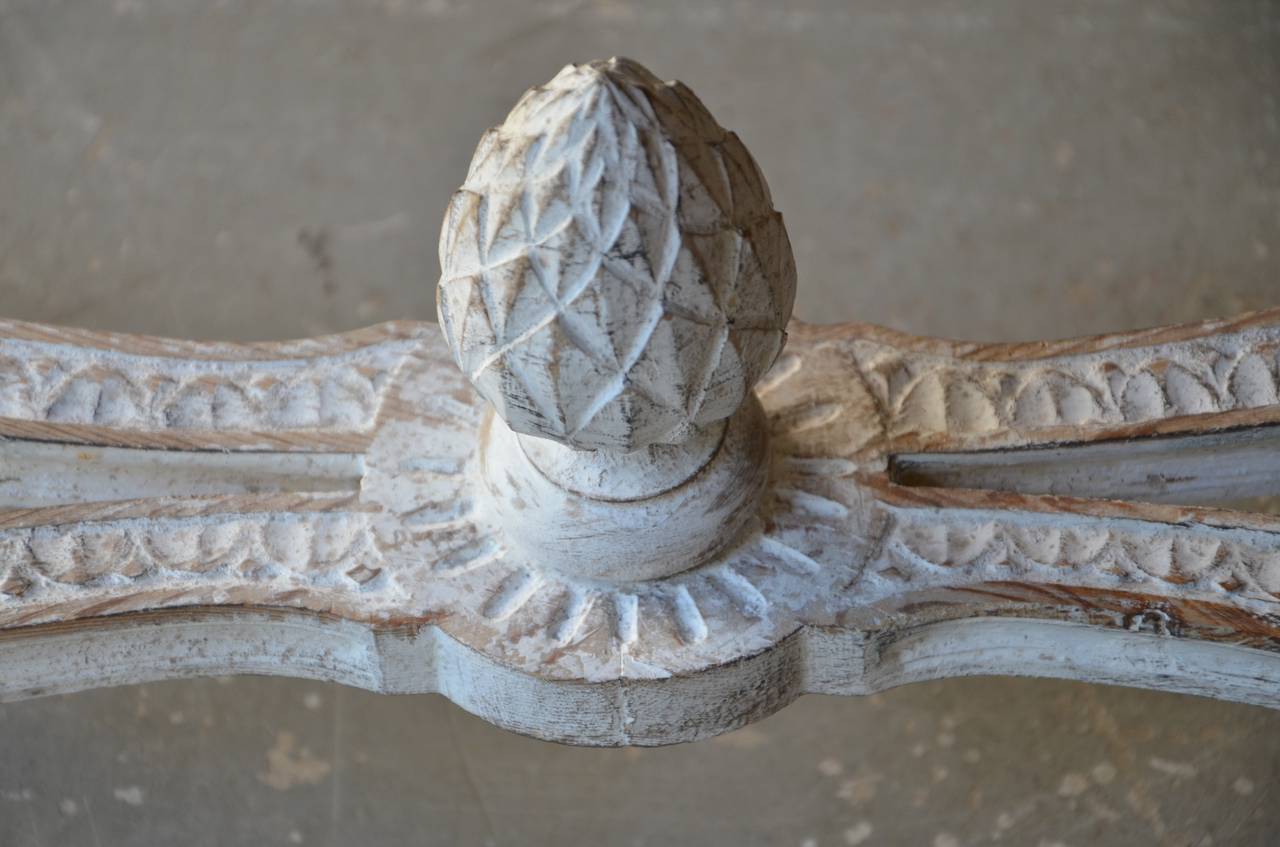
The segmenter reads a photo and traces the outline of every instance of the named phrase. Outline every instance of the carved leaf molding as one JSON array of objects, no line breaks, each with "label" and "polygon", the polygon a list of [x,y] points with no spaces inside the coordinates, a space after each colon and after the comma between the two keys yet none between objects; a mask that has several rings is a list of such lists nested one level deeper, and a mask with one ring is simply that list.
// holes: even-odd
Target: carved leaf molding
[{"label": "carved leaf molding", "polygon": [[1260,530],[1190,527],[1140,520],[1110,519],[1091,525],[1040,513],[947,509],[944,518],[937,510],[879,505],[878,510],[886,524],[880,554],[866,566],[856,592],[864,599],[872,599],[909,588],[949,586],[1012,580],[1153,592],[1171,596],[1210,598],[1225,595],[1259,602],[1258,608],[1271,610],[1280,593],[1280,534]]},{"label": "carved leaf molding", "polygon": [[1005,431],[1026,431],[1063,426],[1087,427],[1144,423],[1173,417],[1264,407],[1277,403],[1280,366],[1280,329],[1268,328],[1216,336],[1210,341],[1149,346],[1017,362],[983,361],[900,349],[865,339],[847,342],[849,356],[876,401],[889,438],[910,434],[945,434],[956,438]]},{"label": "carved leaf molding", "polygon": [[368,430],[374,422],[391,376],[414,342],[401,338],[349,351],[321,356],[240,361],[143,355],[6,336],[0,339],[0,417],[28,421],[101,426],[147,431],[188,430],[235,432],[309,430],[355,432]]},{"label": "carved leaf molding", "polygon": [[152,604],[217,602],[219,588],[250,586],[264,594],[285,595],[289,589],[320,589],[362,593],[394,593],[395,585],[388,578],[370,526],[369,513],[330,511],[281,514],[225,514],[175,518],[136,518],[0,530],[0,561],[9,567],[0,585],[0,618],[11,624],[27,612],[37,611],[42,619],[58,618],[58,605],[90,597],[99,600],[117,590],[127,597],[156,587],[173,596],[171,602],[149,598]]}]

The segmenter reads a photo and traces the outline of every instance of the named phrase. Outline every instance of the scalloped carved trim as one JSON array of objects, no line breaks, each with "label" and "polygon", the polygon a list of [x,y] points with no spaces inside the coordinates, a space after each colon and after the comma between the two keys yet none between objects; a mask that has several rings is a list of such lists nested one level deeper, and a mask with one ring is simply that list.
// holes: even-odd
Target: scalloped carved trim
[{"label": "scalloped carved trim", "polygon": [[1073,516],[957,509],[902,508],[880,504],[876,508],[887,522],[880,555],[866,567],[858,593],[881,594],[903,590],[903,586],[931,586],[1006,581],[1071,584],[1155,592],[1168,596],[1205,597],[1230,595],[1237,600],[1258,600],[1272,605],[1280,594],[1280,534],[1265,531],[1188,526],[1112,518],[1089,521]]},{"label": "scalloped carved trim", "polygon": [[1195,415],[1269,406],[1277,403],[1280,329],[1273,327],[1217,336],[1205,341],[1113,350],[1041,360],[1007,361],[977,361],[930,353],[905,352],[873,341],[857,340],[848,344],[853,360],[887,422],[887,437],[914,434],[978,435],[1001,430],[1031,431],[1060,426],[1088,427],[1140,423],[1184,415]]},{"label": "scalloped carved trim", "polygon": [[216,360],[145,355],[13,337],[0,338],[0,418],[70,425],[92,425],[128,430],[225,432],[290,431],[366,432],[372,428],[394,372],[416,342],[409,339],[392,339],[337,353],[300,358],[263,358],[255,360]]},{"label": "scalloped carved trim", "polygon": [[315,587],[360,592],[381,592],[391,588],[370,524],[369,512],[332,511],[264,514],[231,514],[177,518],[143,518],[12,529],[0,532],[0,565],[7,566],[0,582],[0,619],[81,599],[105,598],[115,591],[134,593],[158,589],[187,598],[191,589],[215,589],[221,585],[241,588],[258,586],[263,594],[289,587]]}]

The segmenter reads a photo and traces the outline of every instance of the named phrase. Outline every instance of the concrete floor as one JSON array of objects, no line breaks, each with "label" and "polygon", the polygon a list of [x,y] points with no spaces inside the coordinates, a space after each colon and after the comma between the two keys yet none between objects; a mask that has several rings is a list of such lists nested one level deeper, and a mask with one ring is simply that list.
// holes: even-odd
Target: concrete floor
[{"label": "concrete floor", "polygon": [[[992,340],[1060,336],[1205,317],[1280,303],[1280,4],[1272,2],[895,2],[391,0],[0,2],[0,314],[122,331],[243,339],[310,335],[395,318],[432,318],[438,220],[482,130],[499,121],[522,90],[572,61],[624,53],[689,83],[756,154],[787,217],[802,278],[797,313],[810,320],[860,319],[926,333]],[[700,745],[649,751],[572,750],[508,735],[433,697],[391,698],[288,680],[238,679],[159,684],[0,706],[0,845],[430,844],[1017,845],[1265,845],[1280,842],[1280,714],[1184,697],[1045,681],[987,679],[925,684],[858,701],[812,697],[751,728]]]}]

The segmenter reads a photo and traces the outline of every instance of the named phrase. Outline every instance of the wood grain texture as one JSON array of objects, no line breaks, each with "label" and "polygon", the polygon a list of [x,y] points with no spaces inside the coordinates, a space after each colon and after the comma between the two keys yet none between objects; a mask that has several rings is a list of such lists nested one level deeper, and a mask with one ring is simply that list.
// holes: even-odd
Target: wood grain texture
[{"label": "wood grain texture", "polygon": [[[749,158],[686,91],[624,61],[571,68],[527,98],[485,143],[444,227],[443,328],[403,322],[318,340],[235,346],[110,335],[11,322],[0,323],[0,698],[204,673],[288,673],[389,692],[439,692],[494,723],[545,738],[584,744],[661,744],[707,737],[770,713],[806,691],[857,694],[921,679],[984,673],[1035,674],[1183,691],[1280,706],[1280,519],[1207,504],[1166,504],[1170,476],[1218,480],[1200,493],[1231,494],[1230,473],[1202,470],[1242,443],[1262,452],[1248,493],[1269,493],[1270,426],[1280,422],[1280,310],[1194,325],[1072,341],[992,345],[914,338],[870,325],[788,325],[789,347],[757,382],[781,345],[794,274],[780,221]],[[663,235],[621,249],[627,238],[553,237],[590,224],[584,216]],[[1051,487],[1090,462],[1126,466],[1066,492]],[[944,476],[893,475],[891,467],[957,453]],[[721,244],[724,263],[679,258],[702,237]],[[640,161],[672,184],[647,194]],[[1015,452],[1037,448],[1036,466],[1014,474]],[[648,277],[599,271],[636,259]],[[695,326],[679,343],[654,327]],[[539,220],[556,213],[565,228],[543,233]],[[569,172],[569,187],[537,193]],[[980,450],[990,473],[969,472]]]},{"label": "wood grain texture", "polygon": [[1280,426],[1264,425],[1196,435],[1174,435],[1141,439],[1097,441],[1087,445],[953,453],[898,454],[891,459],[890,479],[909,486],[960,487],[1081,497],[1135,498],[1164,503],[1233,502],[1272,494],[1280,467]]},{"label": "wood grain texture", "polygon": [[[880,354],[910,360],[913,344],[889,353],[859,327],[820,331],[793,324],[791,347],[758,392],[769,428],[768,481],[754,513],[712,560],[639,581],[595,578],[511,551],[504,527],[477,511],[477,453],[485,411],[437,336],[399,326],[381,332],[411,341],[356,463],[361,478],[337,491],[306,490],[307,474],[261,474],[267,490],[241,491],[243,470],[203,463],[195,477],[206,490],[187,496],[167,489],[131,499],[11,507],[3,521],[4,697],[202,672],[298,673],[389,691],[441,691],[495,722],[544,737],[594,744],[662,743],[711,735],[772,711],[805,690],[865,692],[910,679],[978,672],[1033,673],[1134,683],[1271,704],[1276,592],[1280,590],[1280,526],[1273,517],[1213,509],[893,484],[886,475],[892,448],[913,438],[884,420],[853,352],[877,343]],[[24,681],[36,657],[104,648],[117,626],[129,644],[138,626],[163,628],[170,653],[139,645],[42,686]],[[311,659],[244,658],[282,628],[324,655],[334,626],[360,646],[360,661],[321,670]],[[1162,355],[1188,364],[1225,347],[1208,326],[1157,348],[1126,347],[1145,362]],[[1206,659],[1253,669],[1251,681],[1208,684],[1179,670]],[[232,450],[210,456],[257,456],[268,470],[275,456],[328,455],[326,440],[299,433],[283,454]],[[227,653],[217,660],[184,653],[212,616],[222,622]],[[1064,659],[1015,665],[1026,653],[1002,638],[1051,640]],[[652,711],[621,724],[622,691],[643,691]],[[1052,373],[1081,366],[1075,357],[1097,355],[1077,344],[1068,358],[1032,360]],[[1011,444],[1038,443],[1033,427],[985,433]],[[181,452],[136,450],[128,458],[162,468]],[[1107,435],[1106,425],[1074,427],[1078,443]],[[1206,416],[1177,416],[1185,432],[1201,433]],[[971,637],[986,645],[982,662],[957,646]],[[909,671],[886,657],[913,644]],[[1133,668],[1134,643],[1160,642]],[[1276,326],[1254,321],[1254,332],[1272,334]]]}]

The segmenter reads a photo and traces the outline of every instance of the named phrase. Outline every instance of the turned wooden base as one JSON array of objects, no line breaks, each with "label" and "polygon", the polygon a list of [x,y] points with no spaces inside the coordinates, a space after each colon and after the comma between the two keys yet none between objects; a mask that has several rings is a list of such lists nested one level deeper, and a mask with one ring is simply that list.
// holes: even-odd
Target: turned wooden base
[{"label": "turned wooden base", "polygon": [[478,519],[513,553],[540,570],[555,570],[571,580],[633,583],[668,577],[703,565],[736,541],[756,515],[767,480],[768,437],[764,416],[758,402],[750,401],[730,420],[708,431],[692,445],[655,445],[630,454],[604,454],[551,445],[562,452],[536,448],[490,415],[481,426],[476,478]]}]

